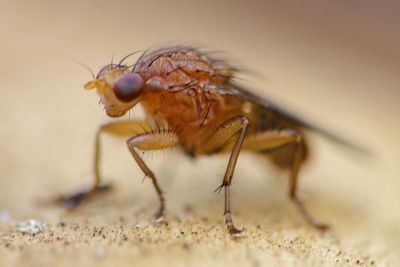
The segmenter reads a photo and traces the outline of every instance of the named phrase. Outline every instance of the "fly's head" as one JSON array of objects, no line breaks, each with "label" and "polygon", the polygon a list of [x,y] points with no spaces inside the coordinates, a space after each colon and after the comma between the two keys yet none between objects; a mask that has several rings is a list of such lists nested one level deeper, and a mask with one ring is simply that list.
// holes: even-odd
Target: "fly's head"
[{"label": "fly's head", "polygon": [[112,64],[108,64],[101,69],[93,80],[83,85],[86,90],[96,89],[101,98],[101,102],[104,106],[107,115],[111,117],[119,117],[123,115],[140,101],[141,96],[143,92],[144,86],[143,79],[139,74],[131,72],[128,66]]}]

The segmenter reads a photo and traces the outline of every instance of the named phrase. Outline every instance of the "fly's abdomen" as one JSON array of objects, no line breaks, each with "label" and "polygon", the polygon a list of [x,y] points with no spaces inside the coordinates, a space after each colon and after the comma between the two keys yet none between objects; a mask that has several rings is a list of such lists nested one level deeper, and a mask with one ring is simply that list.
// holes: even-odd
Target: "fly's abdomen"
[{"label": "fly's abdomen", "polygon": [[262,107],[258,107],[258,110],[253,118],[253,133],[256,134],[262,132],[271,131],[294,130],[298,132],[302,135],[302,140],[298,143],[289,143],[280,147],[268,150],[264,150],[259,153],[261,153],[268,156],[272,161],[276,165],[281,168],[290,168],[293,166],[297,151],[298,151],[298,146],[302,146],[300,150],[301,156],[301,161],[305,161],[307,159],[309,152],[308,145],[304,133],[299,126],[285,118],[276,113],[271,111],[266,108]]}]

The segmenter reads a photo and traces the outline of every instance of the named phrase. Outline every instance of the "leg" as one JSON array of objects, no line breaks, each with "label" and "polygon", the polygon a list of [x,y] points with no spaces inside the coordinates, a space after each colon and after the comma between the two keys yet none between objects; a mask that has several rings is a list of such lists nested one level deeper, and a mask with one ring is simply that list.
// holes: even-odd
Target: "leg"
[{"label": "leg", "polygon": [[290,184],[289,195],[291,199],[296,205],[299,209],[302,214],[309,224],[319,229],[325,229],[328,227],[326,225],[316,222],[310,214],[308,213],[300,199],[298,198],[297,191],[298,174],[304,155],[304,142],[301,134],[296,131],[287,129],[288,130],[276,131],[276,130],[264,132],[248,138],[243,145],[245,149],[256,151],[262,151],[275,149],[290,144],[295,144],[294,155],[290,168]]},{"label": "leg", "polygon": [[69,208],[74,208],[78,206],[88,199],[93,197],[99,193],[106,191],[111,187],[108,185],[102,185],[102,178],[100,172],[101,146],[101,137],[102,133],[108,133],[117,136],[133,136],[131,135],[144,132],[146,128],[150,128],[145,122],[139,121],[119,121],[106,124],[101,126],[97,131],[95,139],[95,144],[94,163],[93,168],[95,181],[91,189],[66,196],[62,196],[56,199],[56,203],[61,204]]},{"label": "leg", "polygon": [[295,156],[293,161],[293,165],[290,171],[290,181],[289,196],[298,208],[306,220],[311,226],[321,230],[326,230],[330,227],[326,224],[324,224],[317,221],[312,217],[304,206],[303,202],[299,198],[297,193],[298,183],[298,175],[300,167],[302,160],[303,151],[304,147],[303,143],[297,141]]},{"label": "leg", "polygon": [[239,116],[227,121],[217,128],[216,132],[208,139],[204,145],[205,150],[203,152],[207,153],[216,149],[220,148],[220,146],[225,144],[235,135],[239,134],[233,147],[228,164],[226,171],[224,176],[222,185],[215,190],[219,193],[223,188],[225,192],[225,207],[224,212],[226,225],[230,234],[234,236],[238,236],[241,235],[242,231],[237,229],[234,225],[231,215],[230,198],[230,188],[235,168],[237,161],[247,130],[249,124],[249,120],[243,116]]},{"label": "leg", "polygon": [[162,220],[164,212],[165,206],[165,200],[161,189],[158,183],[154,174],[139,155],[136,149],[147,150],[156,150],[163,149],[175,146],[178,142],[178,136],[174,132],[166,131],[156,131],[158,132],[153,132],[135,136],[131,138],[127,141],[128,148],[134,159],[144,173],[146,177],[149,177],[151,179],[159,199],[160,204],[159,208],[155,214],[155,218],[157,222]]}]

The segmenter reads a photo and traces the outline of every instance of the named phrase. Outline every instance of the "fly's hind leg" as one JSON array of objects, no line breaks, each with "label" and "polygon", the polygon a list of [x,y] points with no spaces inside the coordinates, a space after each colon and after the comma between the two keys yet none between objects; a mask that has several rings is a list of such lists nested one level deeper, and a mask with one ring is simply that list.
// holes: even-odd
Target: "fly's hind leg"
[{"label": "fly's hind leg", "polygon": [[101,137],[103,133],[107,133],[116,136],[131,136],[135,134],[141,133],[145,131],[146,123],[141,121],[119,121],[102,125],[97,131],[95,138],[95,146],[93,166],[94,178],[94,183],[90,189],[82,191],[69,195],[59,197],[54,201],[58,204],[60,204],[70,209],[72,209],[100,194],[109,190],[111,186],[107,184],[106,185],[102,184],[102,178],[100,170],[101,154]]},{"label": "fly's hind leg", "polygon": [[128,148],[132,156],[141,169],[144,173],[146,177],[150,178],[156,191],[160,204],[158,209],[155,214],[155,218],[156,222],[160,222],[163,218],[165,207],[165,201],[163,193],[157,181],[156,177],[140,156],[137,149],[144,150],[159,150],[172,147],[178,144],[179,140],[177,135],[172,131],[166,131],[160,130],[154,132],[141,134],[133,137],[128,140],[127,143]]},{"label": "fly's hind leg", "polygon": [[261,151],[277,149],[290,144],[295,144],[293,160],[291,161],[290,172],[290,182],[289,195],[291,199],[299,209],[303,216],[310,225],[316,228],[323,230],[327,229],[327,225],[319,223],[311,216],[305,208],[302,202],[298,197],[297,193],[298,177],[299,170],[304,156],[304,140],[301,134],[295,130],[287,129],[282,130],[270,130],[257,134],[246,139],[243,145],[243,149],[255,151]]},{"label": "fly's hind leg", "polygon": [[216,190],[216,192],[220,192],[223,188],[225,192],[225,208],[224,210],[225,222],[229,232],[233,236],[240,236],[244,230],[238,230],[234,225],[231,214],[231,209],[230,188],[236,164],[247,130],[249,123],[249,119],[244,116],[237,116],[221,124],[216,130],[206,141],[202,147],[201,152],[204,153],[211,153],[226,145],[236,136],[237,136],[233,146],[222,184]]},{"label": "fly's hind leg", "polygon": [[299,198],[297,193],[298,191],[298,175],[299,171],[302,161],[304,146],[302,139],[300,139],[296,144],[296,148],[292,166],[290,172],[289,198],[293,201],[309,224],[314,227],[321,230],[326,230],[330,227],[326,224],[318,222],[308,211],[305,207],[303,203]]}]

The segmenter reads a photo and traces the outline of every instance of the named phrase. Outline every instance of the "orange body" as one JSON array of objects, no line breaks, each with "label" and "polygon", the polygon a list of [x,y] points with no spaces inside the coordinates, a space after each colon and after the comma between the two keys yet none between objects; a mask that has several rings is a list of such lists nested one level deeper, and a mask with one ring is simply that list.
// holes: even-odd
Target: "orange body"
[{"label": "orange body", "polygon": [[[165,122],[170,127],[178,129],[181,146],[192,156],[203,154],[202,147],[206,139],[210,137],[218,126],[228,119],[240,115],[244,115],[251,120],[247,136],[269,129],[278,129],[294,125],[287,120],[271,112],[266,108],[245,98],[239,94],[229,94],[220,89],[227,87],[232,77],[233,71],[227,66],[220,62],[215,62],[194,51],[176,50],[161,50],[143,57],[134,69],[151,87],[145,89],[140,101],[149,119],[155,124],[165,126]],[[290,147],[282,148],[271,152],[275,162],[282,166],[290,166],[292,153]]]},{"label": "orange body", "polygon": [[228,152],[230,156],[222,184],[216,191],[225,190],[225,221],[230,234],[235,235],[242,233],[234,225],[231,217],[230,196],[230,188],[236,164],[241,150],[247,150],[269,155],[277,166],[289,169],[289,195],[309,223],[319,229],[326,229],[326,225],[315,221],[306,210],[296,194],[300,167],[308,155],[308,150],[304,130],[313,130],[323,135],[336,143],[360,150],[359,148],[287,111],[268,99],[258,96],[250,90],[239,86],[234,80],[237,70],[226,63],[190,47],[171,47],[152,51],[146,51],[140,56],[135,64],[130,66],[123,63],[131,54],[122,59],[118,64],[109,64],[103,67],[93,79],[85,85],[85,89],[97,89],[106,112],[111,117],[121,117],[137,104],[141,104],[147,116],[146,121],[134,120],[116,121],[101,126],[96,135],[95,158],[94,162],[95,184],[91,191],[66,198],[66,202],[73,206],[81,202],[87,195],[96,193],[101,189],[100,160],[100,135],[104,133],[127,137],[127,146],[133,158],[145,175],[151,179],[159,199],[160,205],[156,215],[157,220],[163,217],[165,205],[165,198],[154,174],[141,157],[137,150],[159,150],[179,145],[191,156],[203,155],[221,152]]}]

